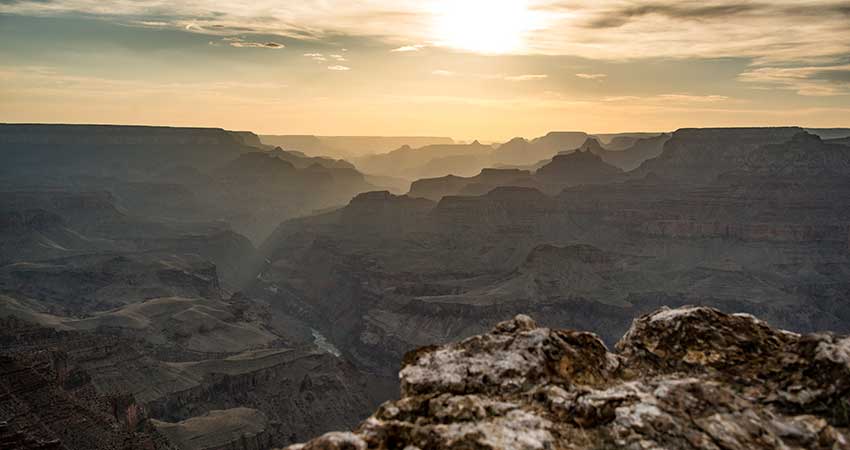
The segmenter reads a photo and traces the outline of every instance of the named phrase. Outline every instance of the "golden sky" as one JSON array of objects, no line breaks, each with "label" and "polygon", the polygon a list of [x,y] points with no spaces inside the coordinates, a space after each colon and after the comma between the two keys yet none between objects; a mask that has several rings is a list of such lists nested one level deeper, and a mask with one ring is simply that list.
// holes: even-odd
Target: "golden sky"
[{"label": "golden sky", "polygon": [[281,134],[432,135],[500,140],[516,136],[534,137],[551,130],[620,131],[663,131],[689,126],[801,125],[811,127],[850,126],[850,2],[822,0],[771,1],[473,0],[407,1],[272,0],[0,0],[0,122],[120,123],[220,127]]}]

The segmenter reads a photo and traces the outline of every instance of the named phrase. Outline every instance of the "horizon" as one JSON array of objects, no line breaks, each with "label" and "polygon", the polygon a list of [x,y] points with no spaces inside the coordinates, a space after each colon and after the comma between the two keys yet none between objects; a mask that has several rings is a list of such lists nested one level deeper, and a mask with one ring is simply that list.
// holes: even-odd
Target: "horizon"
[{"label": "horizon", "polygon": [[586,133],[589,137],[602,136],[610,136],[636,134],[672,134],[679,130],[694,129],[732,129],[789,128],[800,128],[806,130],[850,129],[850,126],[819,127],[796,124],[772,125],[746,125],[721,127],[680,127],[668,130],[640,130],[618,131],[591,131],[576,129],[552,129],[536,135],[521,135],[515,134],[503,139],[492,139],[472,137],[468,138],[445,135],[390,135],[368,134],[345,134],[291,133],[268,133],[247,129],[233,129],[217,126],[187,126],[152,124],[122,123],[26,122],[0,122],[0,125],[29,126],[47,125],[52,126],[84,126],[161,128],[184,129],[217,129],[232,132],[247,132],[252,133],[259,137],[296,137],[347,138],[447,138],[453,140],[455,144],[468,144],[476,141],[484,145],[490,145],[503,144],[513,139],[520,138],[530,140],[555,133]]},{"label": "horizon", "polygon": [[610,134],[623,130],[672,130],[683,128],[801,125],[812,129],[850,125],[850,31],[845,23],[850,12],[843,1],[824,0],[802,6],[790,0],[767,4],[721,0],[702,4],[670,2],[504,0],[500,2],[434,0],[426,2],[372,0],[355,6],[347,2],[216,2],[201,0],[164,5],[156,1],[20,0],[0,3],[0,121],[47,123],[124,123],[252,130],[259,134],[346,136],[475,136],[480,140],[503,141],[515,136],[538,136],[555,129],[576,129]]}]

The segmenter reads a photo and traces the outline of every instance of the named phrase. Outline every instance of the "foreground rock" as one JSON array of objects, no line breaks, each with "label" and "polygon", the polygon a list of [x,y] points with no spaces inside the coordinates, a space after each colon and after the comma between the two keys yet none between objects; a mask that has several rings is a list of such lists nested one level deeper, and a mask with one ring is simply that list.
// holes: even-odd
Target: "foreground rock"
[{"label": "foreground rock", "polygon": [[384,404],[352,433],[329,433],[306,444],[291,446],[290,450],[345,449],[591,449],[614,448],[639,449],[850,449],[850,339],[827,334],[801,335],[775,329],[749,315],[728,315],[711,308],[687,307],[659,311],[637,319],[612,352],[592,333],[539,328],[527,315],[497,325],[490,333],[445,346],[424,348],[407,355],[400,373],[402,399]]}]

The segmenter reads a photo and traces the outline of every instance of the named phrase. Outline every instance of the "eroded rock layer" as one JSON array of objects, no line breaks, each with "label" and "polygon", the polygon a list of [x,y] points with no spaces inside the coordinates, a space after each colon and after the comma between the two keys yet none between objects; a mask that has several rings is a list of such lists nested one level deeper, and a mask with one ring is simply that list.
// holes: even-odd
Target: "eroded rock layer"
[{"label": "eroded rock layer", "polygon": [[776,329],[749,315],[724,313],[706,307],[664,309],[637,319],[612,352],[592,333],[538,327],[532,319],[523,315],[497,325],[491,332],[444,346],[423,348],[406,355],[400,375],[402,390],[401,400],[385,403],[353,432],[327,434],[305,444],[291,446],[289,450],[374,449],[752,449],[850,449],[850,338],[826,334],[802,335]]}]

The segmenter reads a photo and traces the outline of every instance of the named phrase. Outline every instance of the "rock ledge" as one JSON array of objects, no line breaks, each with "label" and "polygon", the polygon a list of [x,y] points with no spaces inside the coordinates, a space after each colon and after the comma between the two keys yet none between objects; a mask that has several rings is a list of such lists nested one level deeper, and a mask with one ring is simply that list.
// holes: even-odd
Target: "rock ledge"
[{"label": "rock ledge", "polygon": [[850,338],[827,334],[801,335],[775,329],[751,316],[725,314],[711,308],[687,307],[661,310],[637,319],[612,352],[592,333],[539,328],[531,318],[522,315],[498,325],[489,333],[444,346],[424,348],[407,354],[401,373],[401,400],[385,403],[353,432],[327,434],[307,443],[291,446],[290,450],[433,449],[729,449],[850,449]]}]

